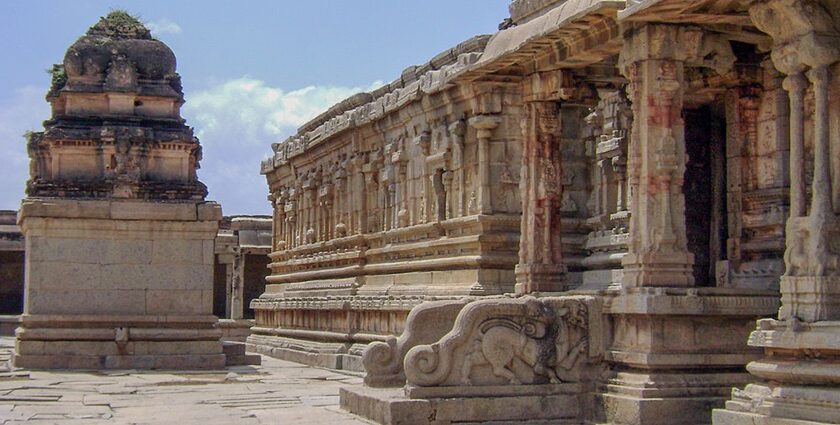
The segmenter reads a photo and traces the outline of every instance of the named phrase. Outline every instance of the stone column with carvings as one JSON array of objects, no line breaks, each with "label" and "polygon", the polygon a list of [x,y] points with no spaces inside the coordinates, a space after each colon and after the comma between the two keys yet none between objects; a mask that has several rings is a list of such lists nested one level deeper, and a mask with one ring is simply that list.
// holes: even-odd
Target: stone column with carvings
[{"label": "stone column with carvings", "polygon": [[[786,227],[785,272],[781,279],[781,306],[778,319],[761,319],[749,339],[749,345],[764,348],[764,357],[747,365],[747,370],[758,380],[742,389],[735,388],[725,410],[714,411],[714,424],[821,424],[836,423],[840,415],[840,357],[840,263],[840,225],[833,203],[838,190],[832,179],[832,162],[831,151],[839,146],[837,130],[831,128],[830,122],[840,120],[840,111],[830,106],[829,91],[831,85],[836,85],[840,56],[840,22],[830,12],[837,7],[837,2],[816,0],[789,1],[787,0],[754,1],[749,9],[753,24],[772,38],[771,58],[775,67],[786,75],[783,86],[788,91],[790,104],[790,215]],[[813,147],[813,172],[811,195],[808,204],[806,158],[809,141]],[[808,123],[814,126],[809,132],[806,128]]]},{"label": "stone column with carvings", "polygon": [[366,215],[364,212],[366,209],[366,195],[365,191],[366,185],[365,181],[364,168],[365,162],[364,157],[360,154],[354,154],[350,161],[352,165],[352,177],[353,181],[352,188],[350,192],[350,208],[352,212],[351,225],[353,234],[362,234],[366,232]]},{"label": "stone column with carvings", "polygon": [[448,129],[452,142],[452,166],[456,173],[454,185],[454,197],[457,197],[457,203],[453,202],[451,208],[453,211],[453,217],[461,217],[466,215],[464,195],[465,190],[464,185],[465,178],[464,159],[464,138],[466,127],[462,119],[449,124]]},{"label": "stone column with carvings", "polygon": [[469,119],[469,124],[477,130],[478,154],[478,173],[479,185],[478,198],[479,210],[481,214],[492,214],[491,181],[490,140],[494,129],[498,127],[500,123],[500,118],[496,116],[486,115],[480,115]]},{"label": "stone column with carvings", "polygon": [[239,246],[234,249],[234,258],[231,271],[230,314],[230,319],[240,319],[244,318],[244,283],[245,259],[246,255],[242,251]]},{"label": "stone column with carvings", "polygon": [[629,79],[627,94],[631,101],[634,115],[628,168],[632,193],[629,251],[622,261],[625,269],[623,284],[628,287],[663,286],[685,287],[694,285],[692,270],[694,259],[686,244],[685,202],[682,187],[686,161],[684,126],[681,116],[682,107],[684,62],[677,59],[679,47],[676,26],[647,25],[626,36],[620,60],[623,74]]},{"label": "stone column with carvings", "polygon": [[559,137],[560,118],[558,103],[550,101],[535,101],[524,104],[522,121],[523,141],[520,191],[522,198],[522,214],[520,244],[520,260],[516,267],[516,293],[551,292],[563,291],[565,287],[566,270],[561,253],[560,206],[562,195],[562,179]]}]

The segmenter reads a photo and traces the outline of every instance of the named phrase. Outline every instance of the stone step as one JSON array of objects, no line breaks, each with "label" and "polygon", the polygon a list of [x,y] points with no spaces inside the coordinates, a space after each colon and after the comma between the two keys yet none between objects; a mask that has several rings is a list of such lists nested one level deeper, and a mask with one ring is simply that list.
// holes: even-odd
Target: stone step
[{"label": "stone step", "polygon": [[261,365],[261,356],[258,354],[244,354],[246,355],[226,357],[226,366],[236,366],[257,365]]},{"label": "stone step", "polygon": [[223,342],[223,353],[227,356],[243,356],[246,352],[246,348],[244,343],[228,342]]},{"label": "stone step", "polygon": [[258,354],[246,354],[246,346],[244,343],[232,342],[227,341],[223,343],[223,351],[226,357],[225,364],[227,366],[261,365],[261,356]]}]

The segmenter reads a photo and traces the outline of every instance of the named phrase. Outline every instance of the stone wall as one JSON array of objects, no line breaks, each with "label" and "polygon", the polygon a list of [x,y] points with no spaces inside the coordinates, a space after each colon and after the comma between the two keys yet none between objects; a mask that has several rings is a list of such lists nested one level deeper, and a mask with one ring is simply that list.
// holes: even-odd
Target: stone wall
[{"label": "stone wall", "polygon": [[[519,128],[517,93],[508,85],[449,85],[447,80],[474,60],[487,39],[479,36],[437,56],[428,64],[407,69],[399,80],[372,93],[354,96],[309,124],[289,140],[274,145],[274,157],[263,164],[274,203],[274,244],[265,294],[251,304],[256,311],[256,337],[250,340],[264,352],[285,355],[289,350],[306,351],[305,344],[288,341],[294,338],[327,340],[338,353],[357,349],[369,342],[400,332],[409,309],[430,297],[455,297],[498,294],[512,291],[520,208],[518,189]],[[311,352],[329,352],[312,344]]]}]

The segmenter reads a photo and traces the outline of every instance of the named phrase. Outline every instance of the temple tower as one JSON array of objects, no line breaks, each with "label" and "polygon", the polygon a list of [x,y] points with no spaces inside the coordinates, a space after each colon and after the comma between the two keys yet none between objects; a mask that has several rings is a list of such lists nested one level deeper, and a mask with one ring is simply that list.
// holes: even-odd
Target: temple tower
[{"label": "temple tower", "polygon": [[17,335],[15,366],[29,368],[107,369],[112,368],[223,368],[224,357],[212,305],[213,244],[221,214],[220,205],[204,200],[208,190],[195,176],[202,149],[179,112],[184,99],[174,53],[163,43],[153,38],[147,28],[125,12],[115,11],[102,18],[68,49],[62,65],[54,65],[52,85],[46,97],[53,110],[43,132],[30,134],[27,146],[31,160],[30,177],[18,219],[26,240],[25,311]]}]

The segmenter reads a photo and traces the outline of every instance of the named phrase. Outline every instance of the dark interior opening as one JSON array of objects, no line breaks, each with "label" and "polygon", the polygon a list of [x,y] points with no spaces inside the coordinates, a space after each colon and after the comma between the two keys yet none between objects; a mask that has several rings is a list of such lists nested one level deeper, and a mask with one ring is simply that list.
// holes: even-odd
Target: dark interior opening
[{"label": "dark interior opening", "polygon": [[226,264],[219,264],[218,256],[216,256],[216,261],[214,262],[213,285],[213,314],[221,318],[227,318],[226,311]]},{"label": "dark interior opening", "polygon": [[269,272],[268,267],[270,259],[267,255],[255,254],[251,254],[245,256],[245,272],[243,308],[243,313],[245,318],[250,319],[254,319],[254,311],[249,307],[252,300],[259,297],[265,290],[266,283],[265,279]]},{"label": "dark interior opening", "polygon": [[696,286],[715,286],[714,277],[714,268],[717,261],[725,258],[726,218],[726,202],[725,177],[726,173],[725,142],[725,120],[719,108],[704,106],[699,108],[684,111],[687,161],[683,190],[686,206],[685,210],[687,243],[689,251],[694,254],[694,277]]},{"label": "dark interior opening", "polygon": [[23,313],[24,281],[24,261],[25,255],[23,251],[0,251],[0,315],[17,315]]}]

